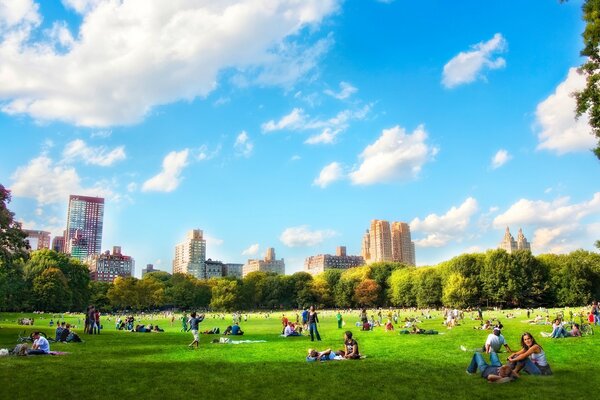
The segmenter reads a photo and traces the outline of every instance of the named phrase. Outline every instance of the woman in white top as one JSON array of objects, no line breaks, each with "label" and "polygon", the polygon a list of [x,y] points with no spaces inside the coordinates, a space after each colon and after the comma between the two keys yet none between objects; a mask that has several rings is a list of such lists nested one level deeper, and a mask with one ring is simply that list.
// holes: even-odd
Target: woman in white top
[{"label": "woman in white top", "polygon": [[546,358],[544,350],[543,350],[530,333],[526,332],[521,337],[521,350],[512,354],[508,357],[508,361],[513,369],[517,372],[523,370],[533,375],[551,375],[552,372]]}]

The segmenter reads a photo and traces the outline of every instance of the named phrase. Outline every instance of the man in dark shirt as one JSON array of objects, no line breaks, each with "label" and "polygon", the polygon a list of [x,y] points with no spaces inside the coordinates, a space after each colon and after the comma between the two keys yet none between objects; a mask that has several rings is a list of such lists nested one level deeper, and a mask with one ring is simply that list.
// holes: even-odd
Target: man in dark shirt
[{"label": "man in dark shirt", "polygon": [[189,347],[194,348],[194,344],[197,349],[199,345],[199,332],[198,334],[199,329],[198,327],[199,323],[203,321],[205,316],[203,314],[199,316],[198,317],[195,311],[190,314],[189,327],[188,331],[191,330],[193,335],[194,339],[192,343],[190,343]]}]

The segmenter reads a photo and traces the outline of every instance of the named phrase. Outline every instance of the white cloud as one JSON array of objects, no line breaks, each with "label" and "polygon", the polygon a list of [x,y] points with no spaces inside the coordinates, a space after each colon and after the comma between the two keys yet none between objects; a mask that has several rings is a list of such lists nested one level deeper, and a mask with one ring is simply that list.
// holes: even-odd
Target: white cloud
[{"label": "white cloud", "polygon": [[304,142],[307,144],[331,144],[335,143],[337,135],[341,132],[341,129],[332,130],[331,128],[325,128],[320,134],[311,136]]},{"label": "white cloud", "polygon": [[332,162],[326,166],[322,169],[319,175],[313,182],[313,184],[322,188],[325,188],[332,183],[345,177],[344,176],[342,166],[337,162]]},{"label": "white cloud", "polygon": [[494,156],[491,161],[491,165],[493,169],[496,169],[502,166],[511,159],[512,159],[512,156],[506,150],[502,149],[500,149]]},{"label": "white cloud", "polygon": [[591,130],[587,113],[576,120],[575,115],[576,102],[572,93],[583,88],[585,84],[585,77],[577,72],[577,68],[571,68],[565,81],[559,84],[554,93],[538,104],[536,111],[536,120],[541,130],[538,134],[539,143],[536,149],[553,151],[559,154],[578,151],[585,151],[594,147],[596,142]]},{"label": "white cloud", "polygon": [[495,53],[504,52],[508,44],[500,33],[496,33],[493,38],[486,42],[481,42],[472,46],[472,50],[460,53],[454,57],[444,66],[442,82],[445,87],[452,88],[462,84],[470,83],[478,79],[485,79],[483,72],[484,69],[494,70],[505,67],[506,61],[501,57],[493,58]]},{"label": "white cloud", "polygon": [[127,186],[127,191],[130,192],[135,192],[138,188],[138,184],[134,182],[130,182]]},{"label": "white cloud", "polygon": [[413,232],[422,232],[428,235],[423,239],[415,240],[416,245],[422,247],[440,247],[445,245],[452,240],[460,238],[469,226],[472,217],[478,210],[478,204],[476,199],[469,197],[458,207],[454,206],[449,209],[444,215],[430,214],[422,220],[418,218],[413,219],[410,224],[410,227]]},{"label": "white cloud", "polygon": [[289,129],[299,129],[303,124],[305,119],[304,112],[301,108],[294,108],[290,113],[284,116],[278,121],[271,120],[261,125],[263,132],[270,132],[278,130]]},{"label": "white cloud", "polygon": [[203,145],[198,148],[190,150],[190,155],[197,161],[205,161],[210,160],[218,156],[221,150],[221,145],[216,146],[212,151],[207,145]]},{"label": "white cloud", "polygon": [[246,131],[242,131],[237,137],[234,146],[235,153],[244,157],[250,157],[253,151],[254,145],[251,141]]},{"label": "white cloud", "polygon": [[358,89],[350,84],[344,81],[340,82],[340,90],[339,92],[335,92],[329,89],[325,90],[324,93],[328,95],[337,99],[342,100],[349,98],[350,96],[358,91]]},{"label": "white cloud", "polygon": [[274,1],[250,0],[242,2],[201,2],[194,0],[180,0],[173,2],[134,0],[64,0],[64,4],[81,14],[81,25],[71,34],[65,22],[57,21],[54,29],[43,31],[37,4],[29,0],[14,0],[0,5],[0,72],[0,98],[5,113],[28,115],[37,120],[58,120],[82,126],[106,126],[137,123],[151,111],[153,107],[178,101],[205,97],[215,89],[220,72],[234,69],[250,76],[246,79],[254,84],[288,86],[314,69],[333,41],[332,36],[315,40],[319,25],[339,8],[339,0]]},{"label": "white cloud", "polygon": [[170,192],[176,189],[179,185],[181,181],[181,173],[188,164],[189,149],[185,149],[179,152],[172,151],[163,160],[161,172],[143,183],[142,191],[151,191]]},{"label": "white cloud", "polygon": [[78,174],[75,168],[55,163],[48,157],[43,155],[29,161],[27,165],[22,167],[18,167],[12,176],[13,183],[11,186],[12,194],[17,197],[34,198],[39,204],[44,205],[58,203],[64,203],[68,200],[68,196],[72,194],[86,195],[112,198],[115,194],[105,182],[97,182],[93,187],[84,187]]},{"label": "white cloud", "polygon": [[93,138],[107,138],[111,136],[112,135],[112,131],[110,130],[98,130],[100,131],[95,131],[91,133],[90,137]]},{"label": "white cloud", "polygon": [[372,144],[366,147],[359,157],[362,161],[359,167],[349,174],[353,184],[362,185],[396,181],[416,178],[421,170],[422,166],[437,154],[437,149],[426,144],[427,134],[422,124],[411,134],[407,134],[404,128],[398,126],[383,130],[381,136]]},{"label": "white cloud", "polygon": [[80,160],[87,164],[102,166],[110,166],[114,163],[125,159],[126,157],[124,146],[119,146],[109,151],[105,146],[94,147],[90,147],[82,139],[77,139],[67,144],[63,152],[63,161],[67,162]]},{"label": "white cloud", "polygon": [[296,227],[291,227],[284,230],[280,237],[280,241],[289,247],[308,247],[320,244],[327,239],[335,236],[336,232],[332,230],[321,230],[311,231],[308,225],[303,225]]},{"label": "white cloud", "polygon": [[502,214],[498,215],[494,220],[494,228],[503,229],[507,226],[514,227],[528,227],[535,229],[532,246],[537,252],[545,252],[564,253],[582,247],[590,247],[594,240],[597,240],[598,231],[591,229],[596,225],[588,219],[600,213],[600,191],[593,195],[592,200],[571,204],[569,197],[562,197],[550,202],[539,200],[520,199]]},{"label": "white cloud", "polygon": [[301,160],[301,156],[297,155],[293,155],[290,159],[290,161],[297,161]]},{"label": "white cloud", "polygon": [[203,236],[207,243],[207,246],[210,247],[217,246],[221,246],[224,242],[224,240],[212,236],[205,233],[204,234]]},{"label": "white cloud", "polygon": [[257,243],[253,244],[246,249],[242,251],[242,255],[251,256],[258,254],[259,249],[259,245],[260,244]]}]

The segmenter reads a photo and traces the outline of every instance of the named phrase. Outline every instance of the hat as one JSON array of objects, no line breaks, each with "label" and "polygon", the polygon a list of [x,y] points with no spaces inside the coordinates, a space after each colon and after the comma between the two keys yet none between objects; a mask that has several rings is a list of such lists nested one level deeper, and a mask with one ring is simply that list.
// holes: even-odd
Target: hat
[{"label": "hat", "polygon": [[494,333],[496,332],[500,333],[501,331],[502,330],[498,327],[494,327],[493,329]]}]

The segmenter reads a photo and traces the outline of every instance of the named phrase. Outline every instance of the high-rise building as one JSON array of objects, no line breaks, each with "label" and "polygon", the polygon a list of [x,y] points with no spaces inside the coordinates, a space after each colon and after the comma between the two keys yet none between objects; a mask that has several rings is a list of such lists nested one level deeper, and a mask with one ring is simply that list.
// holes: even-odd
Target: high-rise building
[{"label": "high-rise building", "polygon": [[55,251],[60,253],[64,253],[65,251],[65,235],[64,232],[62,236],[55,236],[52,240],[52,244],[51,248]]},{"label": "high-rise building", "polygon": [[414,242],[412,242],[411,237],[410,228],[408,224],[404,222],[393,222],[391,227],[392,235],[392,260],[396,262],[400,262],[405,264],[414,266],[416,265],[415,254],[415,249]]},{"label": "high-rise building", "polygon": [[410,228],[408,224],[403,222],[393,222],[391,226],[388,221],[382,220],[372,220],[370,227],[363,236],[361,253],[366,263],[393,261],[404,263],[410,265],[416,265],[415,258],[415,250],[414,243],[411,239]]},{"label": "high-rise building", "polygon": [[273,272],[277,274],[285,274],[285,264],[284,259],[277,260],[275,254],[274,248],[268,248],[266,254],[265,258],[261,260],[256,259],[256,260],[249,259],[243,267],[243,276],[245,276],[251,272],[259,271],[268,272]]},{"label": "high-rise building", "polygon": [[346,253],[346,247],[344,246],[337,247],[335,255],[323,254],[307,257],[304,266],[304,271],[314,275],[320,274],[326,270],[333,269],[338,269],[342,270],[364,265],[364,260],[362,256],[348,256]]},{"label": "high-rise building", "polygon": [[188,232],[186,240],[175,247],[175,257],[173,261],[173,273],[178,273],[189,274],[199,279],[206,279],[206,273],[205,265],[206,257],[206,241],[203,237],[203,230],[195,229]]},{"label": "high-rise building", "polygon": [[26,239],[29,243],[31,250],[35,250],[48,249],[50,248],[50,232],[37,230],[22,229],[27,235]]},{"label": "high-rise building", "polygon": [[104,202],[104,198],[75,195],[70,195],[69,200],[65,241],[65,251],[73,257],[83,261],[89,256],[95,254],[99,254],[101,251],[103,224]]},{"label": "high-rise building", "polygon": [[122,254],[120,246],[114,246],[113,249],[112,254],[108,250],[101,254],[91,254],[85,261],[90,270],[90,278],[95,281],[111,282],[118,276],[128,277],[134,275],[134,267],[135,263],[133,258]]},{"label": "high-rise building", "polygon": [[521,229],[519,229],[518,236],[516,241],[510,232],[509,227],[507,227],[502,241],[497,248],[503,249],[510,254],[518,250],[526,250],[531,251],[531,246],[525,237]]}]

